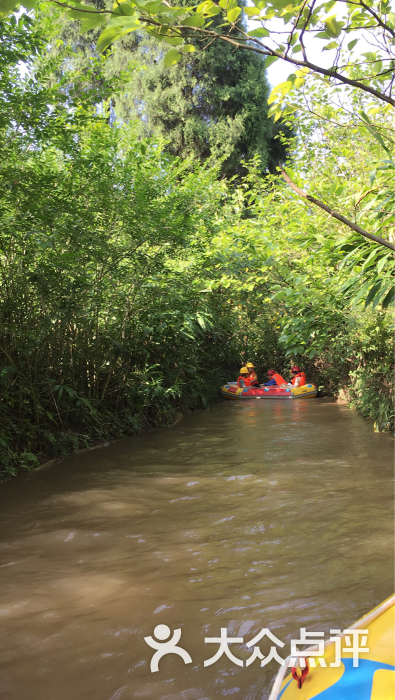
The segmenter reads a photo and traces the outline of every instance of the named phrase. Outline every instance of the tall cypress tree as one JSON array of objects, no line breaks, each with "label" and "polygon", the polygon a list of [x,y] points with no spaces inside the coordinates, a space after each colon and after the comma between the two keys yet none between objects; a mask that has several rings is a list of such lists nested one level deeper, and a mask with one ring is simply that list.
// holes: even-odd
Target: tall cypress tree
[{"label": "tall cypress tree", "polygon": [[[115,110],[122,119],[140,118],[142,132],[146,134],[159,134],[169,141],[167,148],[170,153],[183,157],[192,156],[200,160],[225,158],[221,169],[227,177],[242,172],[242,161],[260,156],[262,170],[273,168],[283,156],[279,140],[273,139],[279,130],[268,117],[267,97],[270,91],[266,77],[264,63],[260,56],[251,52],[234,51],[228,43],[218,43],[210,45],[206,50],[185,54],[179,63],[171,67],[164,67],[162,56],[165,51],[153,38],[142,41],[134,55],[145,67],[134,74],[124,93],[117,98]],[[130,54],[123,46],[116,50],[107,70],[117,73]]]},{"label": "tall cypress tree", "polygon": [[[145,136],[162,136],[167,142],[166,150],[182,158],[191,157],[200,161],[222,161],[222,174],[227,177],[243,174],[243,162],[259,155],[262,172],[273,169],[285,156],[284,149],[276,135],[285,128],[268,117],[267,99],[270,90],[266,77],[264,60],[254,52],[235,51],[231,45],[221,42],[211,44],[206,50],[185,54],[179,63],[171,67],[164,67],[163,57],[169,46],[147,35],[134,32],[118,42],[109,56],[104,69],[108,81],[116,79],[134,63],[135,67],[121,92],[114,94],[112,104],[115,116],[122,120],[138,119],[141,134]],[[101,30],[92,30],[81,36],[76,23],[62,16],[56,30],[66,45],[73,47],[73,63],[81,71],[90,61],[95,52],[95,43]]]}]

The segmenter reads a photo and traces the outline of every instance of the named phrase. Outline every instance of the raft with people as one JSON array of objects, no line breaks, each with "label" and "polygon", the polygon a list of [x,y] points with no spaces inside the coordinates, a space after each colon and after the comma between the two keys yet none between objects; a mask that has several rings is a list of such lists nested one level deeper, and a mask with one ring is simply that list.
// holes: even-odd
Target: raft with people
[{"label": "raft with people", "polygon": [[286,399],[307,398],[317,396],[318,390],[317,386],[307,381],[305,374],[298,366],[292,367],[291,372],[293,376],[289,383],[278,373],[274,370],[268,370],[267,374],[270,379],[265,383],[259,384],[254,365],[249,362],[240,369],[239,376],[237,382],[229,382],[221,387],[221,393],[224,398],[236,400],[243,399]]}]

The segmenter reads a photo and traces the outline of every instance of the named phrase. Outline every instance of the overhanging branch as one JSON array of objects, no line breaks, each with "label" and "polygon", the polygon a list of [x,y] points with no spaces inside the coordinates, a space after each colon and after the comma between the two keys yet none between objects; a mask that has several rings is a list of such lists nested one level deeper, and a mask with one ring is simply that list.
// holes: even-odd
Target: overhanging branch
[{"label": "overhanging branch", "polygon": [[296,185],[291,179],[282,167],[281,172],[284,179],[291,188],[300,196],[319,207],[331,216],[361,235],[383,246],[395,251],[395,244],[394,244],[366,231],[362,228],[334,210],[316,198],[310,195]]}]

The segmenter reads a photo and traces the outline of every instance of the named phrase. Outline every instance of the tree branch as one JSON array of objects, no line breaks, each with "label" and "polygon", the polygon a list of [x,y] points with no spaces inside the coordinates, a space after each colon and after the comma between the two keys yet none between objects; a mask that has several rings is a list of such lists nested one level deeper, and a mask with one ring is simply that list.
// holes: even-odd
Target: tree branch
[{"label": "tree branch", "polygon": [[[177,28],[188,32],[187,36],[191,36],[190,32],[194,30],[194,34],[201,33],[202,37],[207,36],[222,40],[237,47],[267,56],[275,57],[299,67],[307,67],[312,71],[329,77],[373,95],[379,99],[390,104],[395,107],[395,100],[381,92],[369,86],[358,80],[353,80],[346,77],[334,70],[324,68],[316,65],[307,60],[299,60],[292,57],[285,56],[282,52],[266,46],[257,39],[253,37],[248,37],[249,41],[259,45],[260,49],[256,46],[251,46],[233,38],[228,36],[222,35],[212,30],[193,28],[180,24]],[[143,18],[147,24],[158,24],[154,21]]]},{"label": "tree branch", "polygon": [[319,207],[331,216],[361,235],[383,246],[395,251],[395,246],[394,244],[366,231],[345,217],[331,209],[330,207],[314,197],[308,194],[294,183],[283,168],[281,168],[281,172],[284,179],[294,192],[295,192],[300,196]]}]

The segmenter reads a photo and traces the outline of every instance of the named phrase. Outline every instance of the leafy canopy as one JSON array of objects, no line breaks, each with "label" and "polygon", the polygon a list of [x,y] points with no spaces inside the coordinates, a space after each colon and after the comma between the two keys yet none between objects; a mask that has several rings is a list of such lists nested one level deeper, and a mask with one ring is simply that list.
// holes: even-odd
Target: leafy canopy
[{"label": "leafy canopy", "polygon": [[[195,50],[195,44],[189,43],[191,38],[200,40],[202,49],[207,45],[207,40],[227,42],[233,46],[260,53],[272,61],[280,59],[299,69],[301,73],[291,75],[287,82],[277,87],[277,92],[285,94],[296,81],[303,81],[305,74],[310,71],[333,81],[356,87],[393,106],[395,102],[392,96],[393,72],[395,64],[394,44],[395,40],[395,15],[388,0],[332,0],[322,3],[312,0],[253,0],[250,7],[240,7],[236,0],[206,0],[194,7],[174,6],[165,0],[140,0],[116,1],[112,8],[98,9],[88,4],[73,0],[66,2],[50,0],[65,9],[69,16],[82,21],[81,30],[85,31],[100,26],[104,27],[97,44],[98,51],[104,51],[115,41],[129,33],[143,28],[152,35],[171,45],[164,61],[168,67],[180,61],[181,55]],[[328,68],[313,63],[309,58],[306,42],[308,36],[322,41],[323,50],[336,49],[332,65]],[[372,50],[364,54],[364,60],[353,58],[353,51],[363,35],[372,43]],[[18,4],[13,0],[0,0],[0,9],[3,14],[11,12]],[[283,21],[284,32],[273,31],[273,19]],[[36,0],[25,0],[24,6],[31,10]],[[247,20],[251,20],[256,27],[245,32]],[[213,25],[213,17],[220,15],[221,23]]]}]

